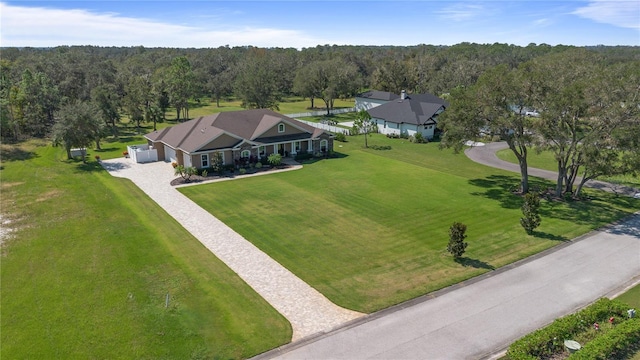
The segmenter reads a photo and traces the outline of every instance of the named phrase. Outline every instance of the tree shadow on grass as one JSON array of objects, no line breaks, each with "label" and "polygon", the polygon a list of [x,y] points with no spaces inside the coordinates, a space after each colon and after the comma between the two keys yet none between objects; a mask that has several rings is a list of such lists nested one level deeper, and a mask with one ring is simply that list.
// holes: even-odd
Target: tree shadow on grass
[{"label": "tree shadow on grass", "polygon": [[[482,196],[500,202],[502,207],[510,209],[520,209],[523,203],[523,197],[519,194],[520,178],[516,176],[496,175],[491,175],[485,178],[471,179],[468,181],[471,185],[487,189],[483,191],[472,192],[471,195]],[[531,192],[538,192],[542,189],[546,189],[554,185],[547,180],[531,177],[529,179],[529,187]]]},{"label": "tree shadow on grass", "polygon": [[557,241],[563,241],[561,242],[569,241],[569,239],[564,236],[560,236],[544,232],[538,231],[533,231],[532,235],[537,238],[552,240]]},{"label": "tree shadow on grass", "polygon": [[591,225],[596,227],[604,225],[624,216],[627,213],[621,209],[625,200],[623,200],[619,204],[617,199],[612,196],[602,201],[594,201],[584,200],[578,201],[574,200],[564,201],[547,201],[540,207],[539,212],[543,219],[546,217],[559,219],[568,221],[582,225]]},{"label": "tree shadow on grass", "polygon": [[461,258],[456,258],[454,261],[459,264],[465,267],[471,267],[479,269],[482,269],[495,270],[495,267],[483,261],[477,259],[473,259],[466,257],[459,257]]},{"label": "tree shadow on grass", "polygon": [[95,161],[89,161],[85,163],[80,162],[78,163],[77,168],[78,172],[90,172],[103,171],[104,169],[100,163]]},{"label": "tree shadow on grass", "polygon": [[120,149],[117,147],[111,147],[107,148],[103,147],[102,148],[98,150],[99,149],[92,150],[97,153],[98,153],[114,151]]},{"label": "tree shadow on grass", "polygon": [[518,189],[519,181],[516,177],[501,175],[492,175],[485,178],[477,179],[471,179],[467,182],[474,186],[486,189],[485,191],[472,192],[471,195],[478,196],[483,196],[490,199],[495,200],[500,202],[502,207],[510,209],[515,209],[521,207],[523,202],[522,198],[515,193]]},{"label": "tree shadow on grass", "polygon": [[0,154],[0,158],[2,158],[2,161],[20,161],[29,160],[39,156],[36,153],[31,151],[27,151],[17,147],[5,148],[7,147],[2,147]]},{"label": "tree shadow on grass", "polygon": [[[120,143],[126,146],[127,145],[124,144],[135,140],[133,139],[138,137],[134,135],[135,136],[121,136],[117,138],[108,138],[104,140],[105,142],[110,143]],[[145,140],[140,140],[143,141]]]}]

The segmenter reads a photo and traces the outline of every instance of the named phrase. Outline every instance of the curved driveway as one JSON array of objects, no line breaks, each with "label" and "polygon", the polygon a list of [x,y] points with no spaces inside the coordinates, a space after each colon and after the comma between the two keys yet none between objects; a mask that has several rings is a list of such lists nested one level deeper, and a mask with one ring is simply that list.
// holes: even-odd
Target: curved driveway
[{"label": "curved driveway", "polygon": [[[279,348],[258,356],[254,359],[421,359],[474,359],[489,358],[502,351],[513,341],[561,316],[574,312],[603,296],[610,296],[629,286],[640,282],[640,213],[636,213],[620,223],[599,231],[595,231],[523,260],[462,283],[359,319],[336,331]],[[517,166],[495,158],[495,152],[501,144],[490,144],[485,147],[477,147],[466,153],[473,159],[480,159],[488,165],[499,161],[502,169],[519,171]],[[544,177],[547,172],[555,179],[555,173],[531,169],[531,175]]]},{"label": "curved driveway", "polygon": [[[499,159],[496,155],[497,151],[508,148],[507,142],[493,142],[485,145],[468,147],[465,151],[466,156],[475,162],[492,167],[514,172],[520,173],[519,165]],[[632,196],[639,191],[628,187],[618,185],[596,180],[590,180],[585,183],[586,187],[594,188],[610,192]],[[557,180],[557,172],[540,169],[536,168],[528,167],[528,175],[555,181]],[[576,182],[580,181],[579,177]]]}]

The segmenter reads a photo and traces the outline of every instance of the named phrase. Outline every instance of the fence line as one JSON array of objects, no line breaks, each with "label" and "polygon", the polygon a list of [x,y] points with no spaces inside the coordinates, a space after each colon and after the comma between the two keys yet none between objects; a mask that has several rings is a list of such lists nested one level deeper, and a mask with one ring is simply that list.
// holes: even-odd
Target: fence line
[{"label": "fence line", "polygon": [[[318,116],[322,116],[327,114],[326,110],[322,110],[320,111],[316,111],[301,113],[290,114],[286,114],[284,115],[292,118],[303,117]],[[349,108],[335,109],[329,110],[330,114],[338,114],[350,112],[356,112],[355,107],[351,108]]]},{"label": "fence line", "polygon": [[299,119],[294,119],[296,120],[311,126],[321,129],[329,131],[335,133],[342,133],[346,135],[349,135],[349,129],[346,129],[341,127],[325,124],[307,121]]}]

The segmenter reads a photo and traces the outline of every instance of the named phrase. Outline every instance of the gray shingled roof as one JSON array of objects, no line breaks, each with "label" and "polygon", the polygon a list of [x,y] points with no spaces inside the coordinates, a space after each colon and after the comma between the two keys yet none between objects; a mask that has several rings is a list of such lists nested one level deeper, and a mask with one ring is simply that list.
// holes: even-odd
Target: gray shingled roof
[{"label": "gray shingled roof", "polygon": [[412,94],[406,96],[404,100],[399,98],[368,110],[368,112],[373,118],[377,118],[396,123],[403,123],[419,125],[430,124],[435,124],[433,118],[440,109],[448,106],[447,101],[430,94]]},{"label": "gray shingled roof", "polygon": [[306,138],[314,138],[320,135],[323,131],[268,109],[249,110],[224,112],[197,118],[159,131],[155,131],[145,135],[147,139],[156,142],[158,141],[177,149],[181,149],[189,153],[195,152],[218,137],[223,134],[238,138],[238,143],[244,139],[264,143],[266,138],[259,138],[262,134],[283,121],[309,134]]},{"label": "gray shingled roof", "polygon": [[375,90],[371,90],[357,95],[357,97],[372,99],[388,101],[394,100],[400,98],[400,95],[399,95],[389,92]]}]

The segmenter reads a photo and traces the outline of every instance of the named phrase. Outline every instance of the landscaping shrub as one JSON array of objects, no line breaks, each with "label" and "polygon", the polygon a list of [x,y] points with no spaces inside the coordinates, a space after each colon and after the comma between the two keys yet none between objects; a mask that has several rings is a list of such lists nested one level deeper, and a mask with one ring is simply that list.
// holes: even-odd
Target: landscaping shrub
[{"label": "landscaping shrub", "polygon": [[208,171],[205,169],[203,169],[201,173],[202,178],[203,177],[207,177],[208,175]]},{"label": "landscaping shrub", "polygon": [[450,239],[448,244],[447,249],[455,258],[462,256],[465,250],[468,245],[464,240],[467,236],[465,233],[468,226],[458,222],[454,222],[449,229],[449,233]]},{"label": "landscaping shrub", "polygon": [[185,167],[182,165],[177,165],[175,168],[174,173],[175,175],[179,175],[187,182],[189,182],[192,175],[196,175],[198,170],[194,167]]},{"label": "landscaping shrub", "polygon": [[344,133],[336,133],[335,135],[335,139],[336,141],[345,142],[347,141],[346,136]]},{"label": "landscaping shrub", "polygon": [[385,137],[390,138],[400,138],[400,135],[396,133],[389,133],[385,135],[387,136]]},{"label": "landscaping shrub", "polygon": [[276,153],[272,154],[270,154],[267,159],[270,165],[271,164],[273,166],[278,166],[280,165],[282,160],[282,156],[280,154]]},{"label": "landscaping shrub", "polygon": [[239,174],[242,175],[246,174],[247,170],[244,168],[240,168],[239,170]]},{"label": "landscaping shrub", "polygon": [[413,143],[426,143],[429,141],[422,135],[423,134],[418,132],[413,135],[409,137],[409,141]]},{"label": "landscaping shrub", "polygon": [[599,336],[585,345],[577,352],[571,355],[568,359],[587,360],[605,360],[615,358],[622,358],[640,348],[640,318],[634,318],[616,325],[613,329]]},{"label": "landscaping shrub", "polygon": [[626,312],[629,306],[619,301],[603,298],[588,307],[576,313],[558,319],[548,326],[544,328],[537,330],[514,342],[508,349],[507,356],[512,360],[530,360],[548,357],[564,350],[564,340],[572,339],[577,334],[586,330],[596,322],[606,322],[609,317],[613,316],[617,322],[622,322],[628,318]]},{"label": "landscaping shrub", "polygon": [[261,162],[258,162],[255,164],[255,168],[258,169],[262,168],[263,164]]},{"label": "landscaping shrub", "polygon": [[295,160],[298,161],[307,160],[313,158],[313,154],[309,153],[300,153],[295,156]]},{"label": "landscaping shrub", "polygon": [[539,197],[537,193],[525,193],[524,203],[521,208],[524,217],[519,220],[521,224],[528,234],[532,234],[534,229],[538,227],[541,222],[541,218],[539,214],[540,201]]},{"label": "landscaping shrub", "polygon": [[380,145],[372,145],[368,147],[374,150],[390,150],[393,148],[389,145],[382,146]]}]

